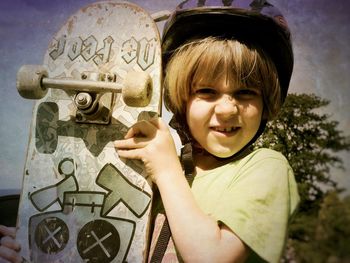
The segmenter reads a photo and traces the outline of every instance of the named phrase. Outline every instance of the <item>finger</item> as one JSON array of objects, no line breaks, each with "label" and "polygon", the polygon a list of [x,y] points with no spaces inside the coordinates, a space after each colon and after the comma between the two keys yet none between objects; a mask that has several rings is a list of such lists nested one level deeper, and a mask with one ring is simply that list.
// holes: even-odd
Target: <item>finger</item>
[{"label": "finger", "polygon": [[127,139],[132,137],[139,136],[137,137],[143,136],[147,137],[155,131],[156,127],[152,122],[148,121],[141,121],[136,123],[129,129],[129,130],[125,136],[124,138]]},{"label": "finger", "polygon": [[141,160],[142,158],[138,149],[134,149],[136,150],[117,150],[117,153],[120,158],[132,159],[136,160],[135,159]]},{"label": "finger", "polygon": [[0,225],[0,235],[5,236],[9,236],[13,238],[15,238],[16,232],[16,228],[14,227],[7,227],[3,225]]},{"label": "finger", "polygon": [[114,141],[114,144],[115,148],[120,149],[138,149],[143,148],[146,146],[147,146],[149,140],[147,138],[137,137],[131,137],[133,138],[122,140],[118,140]]},{"label": "finger", "polygon": [[157,129],[162,130],[169,130],[169,128],[167,124],[161,119],[163,118],[157,117],[159,118],[154,118],[150,120],[150,123],[154,125]]},{"label": "finger", "polygon": [[6,260],[10,262],[15,262],[17,263],[22,262],[22,257],[15,251],[11,249],[4,246],[0,246],[0,262],[4,262],[4,260]]},{"label": "finger", "polygon": [[149,122],[157,127],[158,127],[158,124],[161,119],[159,116],[155,116],[155,117],[148,119]]},{"label": "finger", "polygon": [[20,244],[14,239],[12,237],[8,236],[4,236],[1,240],[1,245],[14,250],[17,251],[19,251],[21,248]]}]

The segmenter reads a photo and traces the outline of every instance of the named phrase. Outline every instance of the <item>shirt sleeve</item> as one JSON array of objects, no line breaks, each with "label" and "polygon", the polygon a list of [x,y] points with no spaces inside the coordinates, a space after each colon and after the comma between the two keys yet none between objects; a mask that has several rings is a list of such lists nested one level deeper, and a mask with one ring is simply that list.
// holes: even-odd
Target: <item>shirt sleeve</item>
[{"label": "shirt sleeve", "polygon": [[287,232],[289,219],[296,208],[299,198],[293,172],[285,158],[280,154],[275,153],[273,154],[268,154],[254,156],[243,165],[238,174],[223,193],[218,202],[214,215],[218,221],[223,223],[227,226],[247,245],[260,257],[269,262],[278,262],[281,256],[287,236]]}]

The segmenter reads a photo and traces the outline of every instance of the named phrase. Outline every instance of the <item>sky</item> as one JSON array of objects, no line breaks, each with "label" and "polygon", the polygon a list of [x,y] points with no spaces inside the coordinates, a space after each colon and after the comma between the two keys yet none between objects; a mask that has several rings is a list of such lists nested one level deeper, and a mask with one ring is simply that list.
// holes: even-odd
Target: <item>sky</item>
[{"label": "sky", "polygon": [[[1,0],[0,5],[0,121],[0,194],[18,192],[22,183],[22,177],[32,112],[33,102],[22,98],[18,95],[16,88],[16,74],[20,66],[24,64],[41,64],[47,47],[51,38],[59,29],[68,17],[80,8],[95,1],[87,0]],[[350,136],[350,110],[349,106],[350,96],[350,29],[350,0],[310,0],[306,1],[298,0],[269,1],[278,7],[286,18],[292,33],[295,58],[295,66],[289,91],[295,93],[313,93],[322,98],[329,99],[332,103],[323,111],[339,122],[339,129]],[[163,10],[173,10],[180,0],[132,0],[133,3],[138,4],[151,13]],[[343,152],[340,156],[344,161],[345,171],[337,170],[332,171],[332,177],[350,192],[350,152]],[[164,118],[169,118],[169,114],[165,113]],[[160,30],[164,24],[159,23]]]}]

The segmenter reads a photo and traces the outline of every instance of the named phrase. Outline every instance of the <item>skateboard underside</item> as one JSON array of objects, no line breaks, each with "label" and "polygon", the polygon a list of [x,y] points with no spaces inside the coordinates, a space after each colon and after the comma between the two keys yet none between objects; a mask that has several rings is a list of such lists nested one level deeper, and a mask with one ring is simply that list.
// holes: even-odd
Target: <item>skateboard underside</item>
[{"label": "skateboard underside", "polygon": [[91,117],[81,113],[74,104],[75,92],[68,92],[58,89],[50,89],[44,98],[36,102],[34,107],[24,175],[18,222],[19,230],[17,236],[22,245],[22,254],[25,259],[34,262],[141,262],[146,260],[147,254],[149,220],[152,200],[152,181],[146,176],[142,162],[122,160],[117,155],[112,141],[123,138],[129,127],[139,120],[152,118],[160,113],[161,89],[161,65],[160,42],[157,28],[152,18],[138,7],[124,2],[107,1],[89,5],[71,16],[53,38],[45,55],[43,64],[47,69],[50,78],[83,80],[122,81],[129,71],[145,71],[151,76],[153,87],[151,101],[146,107],[133,107],[126,105],[120,94],[108,92],[101,94],[91,94],[99,97],[99,113]]}]

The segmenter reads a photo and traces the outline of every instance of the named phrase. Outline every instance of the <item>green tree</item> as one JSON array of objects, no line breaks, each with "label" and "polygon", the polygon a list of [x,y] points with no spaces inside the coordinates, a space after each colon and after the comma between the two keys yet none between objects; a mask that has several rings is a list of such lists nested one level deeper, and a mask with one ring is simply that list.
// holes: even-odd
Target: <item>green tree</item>
[{"label": "green tree", "polygon": [[[350,138],[338,129],[339,122],[332,120],[330,115],[322,113],[322,109],[331,102],[321,98],[313,94],[289,94],[281,111],[275,120],[268,123],[264,133],[256,143],[256,147],[266,147],[274,149],[284,154],[289,161],[294,171],[298,185],[301,201],[298,214],[290,227],[290,243],[293,247],[288,250],[288,253],[294,253],[299,262],[326,262],[317,258],[315,254],[320,250],[316,248],[316,235],[322,221],[320,213],[330,213],[330,210],[321,209],[327,200],[325,199],[329,192],[339,193],[343,190],[338,187],[336,183],[331,176],[332,169],[344,169],[343,162],[336,153],[346,150],[350,150]],[[315,259],[314,261],[306,260],[308,254]],[[330,234],[328,228],[326,233]]]},{"label": "green tree", "polygon": [[339,197],[337,191],[332,191],[325,194],[325,195],[319,211],[317,217],[310,215],[302,214],[298,221],[299,227],[304,227],[307,231],[307,236],[308,240],[304,240],[290,239],[289,244],[294,250],[294,257],[298,262],[317,263],[346,263],[350,262],[350,195],[342,200]]}]

